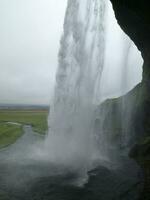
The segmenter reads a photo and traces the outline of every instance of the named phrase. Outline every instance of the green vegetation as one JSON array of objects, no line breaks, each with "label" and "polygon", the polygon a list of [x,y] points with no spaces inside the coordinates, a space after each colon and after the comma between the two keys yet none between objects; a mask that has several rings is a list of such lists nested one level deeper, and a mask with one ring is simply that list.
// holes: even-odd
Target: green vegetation
[{"label": "green vegetation", "polygon": [[0,148],[4,147],[10,144],[15,142],[16,141],[18,137],[20,137],[23,132],[22,130],[22,126],[21,125],[17,125],[13,124],[2,123],[1,125],[0,123]]},{"label": "green vegetation", "polygon": [[46,134],[45,133],[47,129],[47,121],[48,111],[44,110],[11,110],[1,110],[0,113],[0,122],[17,122],[23,124],[28,124],[33,126],[33,130],[42,134]]},{"label": "green vegetation", "polygon": [[[0,113],[0,148],[4,147],[15,142],[23,133],[23,124],[30,125],[33,127],[33,130],[41,134],[45,134],[46,131],[48,127],[47,126],[47,121],[48,111],[44,110],[1,110]],[[20,125],[8,123],[7,122],[21,123],[20,124]]]}]

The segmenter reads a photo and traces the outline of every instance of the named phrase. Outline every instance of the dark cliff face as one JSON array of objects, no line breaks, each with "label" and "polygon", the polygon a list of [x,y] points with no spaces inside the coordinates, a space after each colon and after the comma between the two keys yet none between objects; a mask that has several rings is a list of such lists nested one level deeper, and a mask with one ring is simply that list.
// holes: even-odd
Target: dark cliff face
[{"label": "dark cliff face", "polygon": [[141,109],[137,110],[136,119],[140,118],[141,125],[140,123],[141,129],[140,128],[139,130],[139,122],[138,125],[138,129],[135,131],[140,132],[138,131],[141,130],[141,135],[150,135],[150,8],[148,0],[109,0],[112,2],[113,8],[115,12],[116,17],[119,24],[124,31],[134,42],[138,48],[141,52],[144,60],[143,71],[143,80],[140,89],[141,90],[145,91],[141,93],[145,94],[141,97],[142,101],[137,98],[137,101],[140,101],[140,108]]},{"label": "dark cliff face", "polygon": [[148,56],[150,48],[150,10],[149,1],[147,0],[110,0],[112,3],[115,13],[117,20],[121,27],[130,37],[135,43],[138,48],[142,53],[142,55],[144,59]]},{"label": "dark cliff face", "polygon": [[[135,133],[140,136],[141,139],[137,142],[140,142],[131,150],[130,155],[131,157],[135,158],[144,170],[145,176],[145,182],[144,191],[141,198],[142,200],[146,200],[150,199],[150,192],[149,194],[150,188],[150,8],[148,0],[110,0],[112,3],[118,23],[124,31],[134,42],[138,48],[141,52],[144,60],[143,71],[143,80],[140,85],[139,89],[135,89],[133,90],[136,96],[134,106],[133,104],[135,110],[134,121],[133,125]],[[129,97],[129,93],[125,96]],[[136,103],[139,106],[135,106]],[[129,100],[130,102],[130,97]]]}]

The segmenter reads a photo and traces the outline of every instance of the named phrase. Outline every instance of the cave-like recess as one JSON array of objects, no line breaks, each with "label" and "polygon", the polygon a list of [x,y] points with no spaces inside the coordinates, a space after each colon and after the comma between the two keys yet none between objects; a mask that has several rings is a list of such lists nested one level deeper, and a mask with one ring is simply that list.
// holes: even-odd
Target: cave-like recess
[{"label": "cave-like recess", "polygon": [[150,10],[149,2],[146,0],[110,0],[112,3],[116,18],[119,24],[124,31],[134,42],[138,48],[141,52],[144,60],[143,71],[143,78],[142,82],[131,92],[136,96],[136,104],[139,106],[136,106],[136,113],[134,123],[133,125],[136,133],[139,136],[137,144],[131,151],[130,155],[135,158],[144,170],[145,174],[145,184],[144,191],[141,198],[143,200],[150,200],[150,14],[149,10]]}]

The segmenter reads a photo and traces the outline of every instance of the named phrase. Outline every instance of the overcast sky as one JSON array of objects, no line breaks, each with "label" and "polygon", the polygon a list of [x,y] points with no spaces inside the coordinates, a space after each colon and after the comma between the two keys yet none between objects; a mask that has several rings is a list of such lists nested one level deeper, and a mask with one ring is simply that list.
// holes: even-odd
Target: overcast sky
[{"label": "overcast sky", "polygon": [[0,72],[0,103],[10,103],[49,104],[50,98],[52,93],[54,82],[55,72],[57,64],[57,55],[59,47],[59,43],[63,28],[63,23],[66,4],[67,0],[0,0]]},{"label": "overcast sky", "polygon": [[[57,66],[57,58],[60,40],[63,30],[63,23],[67,0],[0,0],[0,77],[0,103],[31,104],[49,104],[53,93],[55,74]],[[105,96],[116,95],[116,96],[121,94],[120,89],[122,78],[122,72],[124,52],[124,44],[126,44],[126,37],[117,24],[109,1],[109,9],[107,23],[107,49],[106,53],[107,55],[106,64],[102,81],[103,82],[101,92]],[[128,84],[129,83],[128,89],[131,88],[141,80],[142,69],[141,67],[143,62],[139,53],[134,46],[134,55],[132,52],[132,61],[129,66]]]}]

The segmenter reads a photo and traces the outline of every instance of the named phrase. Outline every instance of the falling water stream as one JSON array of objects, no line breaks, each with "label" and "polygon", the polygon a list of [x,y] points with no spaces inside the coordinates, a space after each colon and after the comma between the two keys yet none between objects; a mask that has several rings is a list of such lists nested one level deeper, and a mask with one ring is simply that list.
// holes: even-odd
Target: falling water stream
[{"label": "falling water stream", "polygon": [[[121,99],[120,103],[115,111],[108,99],[116,98],[125,94],[141,81],[142,75],[142,67],[143,61],[139,52],[128,36],[121,30],[116,21],[112,7],[108,0],[68,0],[68,4],[64,22],[64,31],[60,42],[59,61],[56,77],[56,82],[54,96],[48,119],[49,129],[45,140],[37,134],[35,134],[30,126],[24,126],[24,130],[25,134],[14,144],[0,152],[1,163],[0,164],[0,198],[8,200],[12,199],[17,200],[49,200],[88,200],[138,200],[141,185],[140,170],[136,163],[128,158],[127,154],[122,153],[121,147],[130,147],[131,130],[130,129],[130,119],[132,115],[133,106],[133,102],[125,98]],[[114,122],[120,122],[121,126],[121,130],[117,129],[118,140],[114,134]]]},{"label": "falling water stream", "polygon": [[[107,0],[69,0],[64,23],[64,32],[61,40],[61,44],[59,54],[59,63],[56,80],[54,99],[49,118],[49,133],[46,140],[46,149],[48,158],[54,162],[71,166],[74,168],[88,170],[92,167],[94,163],[101,159],[108,160],[110,156],[106,153],[109,145],[103,132],[105,113],[108,112],[108,108],[99,114],[101,125],[99,131],[95,131],[95,122],[97,118],[96,114],[99,104],[111,95],[104,95],[104,88],[111,77],[104,75],[106,69],[110,74],[109,70],[111,70],[111,76],[116,76],[116,75],[113,71],[115,66],[119,64],[121,80],[116,83],[120,86],[118,96],[123,95],[139,82],[141,77],[137,75],[137,80],[128,85],[129,78],[128,74],[129,66],[129,56],[133,50],[138,55],[139,53],[131,40],[119,29],[120,33],[120,39],[115,41],[121,43],[120,48],[121,49],[115,50],[115,46],[111,44],[114,49],[110,49],[110,43],[107,43],[107,39],[110,39],[108,28],[110,26],[107,18],[110,12],[114,21],[115,27],[117,23],[110,4]],[[118,80],[117,76],[114,83]],[[116,30],[113,27],[111,31]],[[112,85],[114,84],[112,80]]]},{"label": "falling water stream", "polygon": [[56,84],[54,102],[49,119],[49,134],[47,139],[48,143],[48,146],[51,158],[59,162],[67,163],[73,165],[79,164],[79,167],[83,166],[86,167],[90,164],[89,161],[94,159],[97,155],[97,147],[95,141],[95,137],[93,133],[93,124],[95,108],[96,108],[94,103],[97,99],[104,62],[105,40],[105,4],[103,0],[97,0],[95,1],[87,0],[85,1],[69,1],[64,24],[64,34],[61,41],[61,46],[59,54],[59,65],[56,80]]}]

